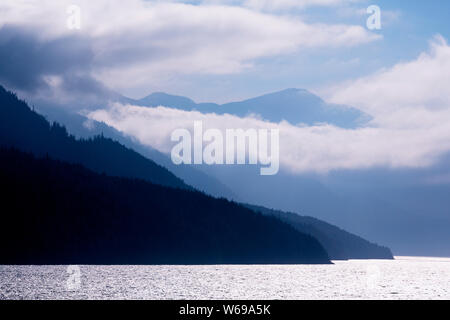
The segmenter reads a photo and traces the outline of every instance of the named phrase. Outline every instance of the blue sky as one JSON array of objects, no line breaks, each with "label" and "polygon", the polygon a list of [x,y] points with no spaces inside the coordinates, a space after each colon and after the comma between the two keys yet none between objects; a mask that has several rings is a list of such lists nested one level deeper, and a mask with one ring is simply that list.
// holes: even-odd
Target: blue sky
[{"label": "blue sky", "polygon": [[[358,78],[415,58],[428,50],[430,41],[437,33],[449,40],[449,21],[447,17],[450,7],[449,1],[325,0],[168,0],[130,0],[125,7],[121,1],[62,0],[57,2],[30,0],[24,1],[4,0],[0,5],[0,26],[5,38],[14,31],[28,41],[31,49],[47,44],[53,51],[61,41],[70,43],[71,49],[66,52],[52,52],[57,57],[67,56],[78,69],[61,64],[61,71],[35,55],[24,57],[24,64],[34,61],[42,66],[39,82],[52,86],[63,83],[82,83],[84,87],[102,86],[134,98],[140,98],[152,92],[159,91],[188,96],[199,102],[212,101],[222,103],[250,97],[291,87],[304,88],[320,93],[327,88],[349,80]],[[367,30],[366,23],[368,16],[365,12],[369,4],[381,7],[382,29],[378,31]],[[71,3],[80,7],[82,25],[78,30],[66,30],[67,8]],[[0,80],[16,90],[26,89],[6,77]],[[340,39],[339,25],[347,36]]]},{"label": "blue sky", "polygon": [[[329,48],[313,50],[287,55],[282,55],[257,60],[254,68],[243,73],[223,76],[196,76],[183,79],[186,83],[186,89],[180,87],[178,93],[187,94],[200,101],[212,100],[221,102],[246,98],[269,92],[291,87],[304,88],[316,91],[338,82],[356,78],[373,73],[383,68],[391,67],[398,63],[415,59],[428,48],[430,41],[437,33],[450,40],[450,20],[448,16],[450,9],[450,1],[408,1],[404,0],[392,1],[384,1],[362,1],[349,5],[325,7],[321,6],[288,11],[312,23],[341,23],[365,26],[368,15],[354,14],[351,9],[364,10],[371,4],[376,4],[381,8],[382,16],[382,30],[375,32],[384,38],[369,44],[348,48]],[[208,90],[195,90],[197,85]],[[287,14],[284,11],[275,14]]]},{"label": "blue sky", "polygon": [[[173,76],[166,86],[156,86],[155,90],[188,96],[198,101],[227,102],[251,97],[270,92],[292,87],[303,88],[320,92],[324,87],[373,73],[383,68],[389,68],[398,63],[414,59],[427,49],[430,41],[437,33],[448,39],[450,38],[450,21],[447,16],[450,11],[450,1],[409,1],[405,0],[391,1],[387,0],[375,1],[362,0],[351,3],[344,1],[341,5],[323,6],[309,6],[301,8],[292,8],[265,12],[274,15],[291,15],[310,23],[343,24],[364,26],[369,15],[356,11],[365,11],[368,6],[373,4],[381,7],[382,19],[382,29],[374,32],[384,37],[380,40],[364,45],[347,48],[323,48],[296,52],[291,54],[281,54],[253,60],[254,66],[246,71],[228,75],[191,74]],[[138,97],[144,93],[143,88],[124,90],[131,96]],[[242,6],[242,1],[221,1],[220,3]],[[200,6],[205,4],[201,1],[185,1]]]}]

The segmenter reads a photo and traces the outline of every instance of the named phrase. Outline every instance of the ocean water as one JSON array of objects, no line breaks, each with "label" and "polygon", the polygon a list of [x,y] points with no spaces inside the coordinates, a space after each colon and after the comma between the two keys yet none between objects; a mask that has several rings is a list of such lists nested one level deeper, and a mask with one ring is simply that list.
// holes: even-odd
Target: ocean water
[{"label": "ocean water", "polygon": [[333,265],[288,265],[204,266],[18,266],[0,266],[0,299],[264,299],[432,299],[450,299],[450,258],[441,258],[397,257],[395,261],[367,260],[335,261]]}]

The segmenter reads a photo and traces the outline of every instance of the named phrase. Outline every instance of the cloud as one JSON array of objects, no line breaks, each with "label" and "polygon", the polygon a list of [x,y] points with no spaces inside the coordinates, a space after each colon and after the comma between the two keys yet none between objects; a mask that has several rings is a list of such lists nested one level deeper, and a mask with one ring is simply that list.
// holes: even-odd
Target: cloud
[{"label": "cloud", "polygon": [[14,90],[27,100],[40,103],[51,104],[61,104],[75,109],[87,108],[91,105],[105,105],[110,98],[117,95],[99,81],[93,77],[93,69],[94,53],[90,45],[82,35],[70,34],[55,38],[39,39],[39,34],[27,27],[7,25],[0,28],[0,84]]},{"label": "cloud", "polygon": [[[366,1],[364,0],[200,0],[194,2],[198,3],[207,4],[220,4],[237,5],[258,10],[271,11],[289,10],[290,9],[299,8],[304,9],[304,8],[317,6],[322,7],[334,7],[346,5]],[[177,2],[187,2],[181,0]]]},{"label": "cloud", "polygon": [[229,115],[203,114],[196,112],[187,112],[163,107],[151,108],[115,105],[112,109],[98,110],[89,114],[90,119],[103,122],[139,140],[142,144],[153,147],[163,152],[169,153],[174,144],[169,139],[172,131],[179,128],[192,129],[194,121],[203,121],[205,128],[211,128],[220,129],[223,133],[227,129],[237,128],[248,129],[260,129],[278,128],[280,132],[280,161],[282,169],[288,170],[299,173],[310,172],[326,173],[332,170],[347,169],[360,169],[376,167],[403,168],[415,168],[429,166],[443,153],[450,150],[449,136],[450,128],[443,126],[435,130],[423,129],[398,130],[386,128],[365,128],[354,130],[347,130],[327,125],[306,127],[297,127],[285,122],[275,124],[248,117],[240,118]]},{"label": "cloud", "polygon": [[[429,52],[422,53],[415,61],[400,63],[389,69],[381,70],[375,74],[342,84],[332,88],[328,94],[330,101],[354,105],[375,116],[379,119],[378,123],[386,123],[389,117],[400,113],[404,114],[410,112],[409,121],[402,120],[397,124],[400,126],[409,124],[415,114],[421,112],[425,113],[434,111],[438,112],[448,110],[450,106],[450,48],[442,36],[436,36],[431,42]],[[419,122],[426,121],[426,118],[418,118]]]},{"label": "cloud", "polygon": [[91,62],[93,58],[93,53],[90,48],[83,40],[76,36],[68,36],[59,38],[49,41],[39,41],[31,30],[24,29],[17,27],[6,26],[0,29],[0,81],[12,86],[30,90],[34,90],[47,85],[44,76],[58,75],[67,74],[72,72],[83,73],[89,70]]},{"label": "cloud", "polygon": [[414,61],[399,64],[389,69],[382,70],[373,75],[336,87],[330,95],[333,102],[354,105],[373,115],[374,119],[370,126],[353,130],[338,128],[330,125],[299,127],[285,122],[272,123],[251,117],[241,118],[230,115],[202,114],[198,112],[188,112],[161,107],[155,108],[148,108],[126,105],[115,105],[108,109],[100,110],[90,113],[89,117],[98,121],[103,121],[123,132],[137,138],[143,144],[152,146],[164,152],[169,152],[173,144],[169,139],[172,131],[178,128],[192,129],[194,121],[203,121],[205,128],[216,128],[223,131],[230,128],[280,128],[280,163],[282,169],[298,173],[311,172],[325,173],[334,170],[352,170],[378,167],[391,168],[420,168],[430,166],[438,162],[441,157],[450,151],[450,69],[450,48],[441,37],[432,42],[430,52],[424,53]]},{"label": "cloud", "polygon": [[[35,45],[26,54],[22,53],[10,57],[18,66],[23,62],[37,65],[47,56],[48,45],[63,44],[55,54],[56,62],[68,60],[67,68],[78,67],[103,84],[118,90],[143,86],[153,79],[175,75],[212,74],[230,74],[243,72],[252,66],[260,58],[289,54],[313,48],[326,48],[355,46],[378,40],[381,36],[369,32],[361,26],[349,25],[307,24],[298,18],[274,15],[245,7],[225,5],[188,4],[176,2],[130,0],[124,5],[123,1],[89,0],[34,1],[16,0],[3,0],[0,5],[0,27],[3,33],[9,32],[13,26],[33,34]],[[66,27],[68,16],[67,9],[70,4],[77,4],[81,10],[81,30],[70,30]],[[38,73],[46,72],[50,75],[56,75],[58,70],[41,69]],[[32,86],[37,84],[16,82],[16,86]],[[87,66],[78,65],[84,60]],[[33,75],[28,79],[33,80]]]},{"label": "cloud", "polygon": [[253,8],[267,10],[276,10],[298,8],[303,8],[315,6],[331,6],[333,7],[348,4],[354,3],[361,2],[361,0],[245,0],[243,5]]}]

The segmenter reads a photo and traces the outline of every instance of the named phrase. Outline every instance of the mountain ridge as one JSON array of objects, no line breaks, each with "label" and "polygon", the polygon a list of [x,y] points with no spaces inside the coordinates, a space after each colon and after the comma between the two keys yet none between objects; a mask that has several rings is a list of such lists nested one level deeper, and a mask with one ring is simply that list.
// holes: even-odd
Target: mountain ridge
[{"label": "mountain ridge", "polygon": [[188,165],[174,165],[169,156],[162,153],[155,149],[145,145],[140,144],[139,142],[102,122],[98,122],[90,119],[81,114],[74,113],[70,110],[62,110],[56,106],[40,106],[35,109],[53,122],[62,123],[72,135],[73,134],[78,138],[89,139],[93,136],[102,136],[112,139],[137,152],[173,173],[191,187],[216,197],[224,197],[228,199],[238,200],[239,198],[227,187],[218,180],[200,170]]},{"label": "mountain ridge", "polygon": [[297,230],[315,237],[324,247],[327,251],[331,260],[369,259],[386,259],[390,260],[394,259],[392,252],[389,248],[372,243],[358,236],[348,232],[324,221],[308,216],[302,216],[298,214],[279,210],[269,209],[264,207],[246,204],[247,207],[264,215],[273,216],[291,225]]},{"label": "mountain ridge", "polygon": [[[50,141],[59,140],[69,141],[72,146],[77,143],[77,142],[74,138],[69,136],[65,128],[60,125],[55,124],[52,126],[41,116],[35,112],[31,111],[27,105],[23,101],[19,101],[14,94],[6,94],[7,97],[19,104],[18,110],[24,111],[27,116],[25,118],[27,124],[25,127],[23,119],[18,122],[16,118],[10,116],[14,113],[9,113],[9,119],[7,118],[8,112],[5,111],[11,111],[11,107],[5,106],[5,99],[0,99],[0,113],[6,116],[2,120],[7,120],[8,124],[21,129],[12,136],[15,137],[20,137],[19,141],[20,143],[15,145],[9,141],[6,145],[17,147],[26,146],[28,145],[24,141],[29,140],[40,139],[39,135],[34,135],[26,134],[28,128],[32,128],[35,126],[34,121],[38,123],[45,128],[44,132],[50,130],[51,134],[55,136],[50,139]],[[5,124],[0,131],[0,142],[4,142],[8,140],[7,137],[10,132],[4,129],[8,128]],[[103,144],[107,141],[106,145],[112,145],[117,147],[117,143],[114,143],[111,139],[103,137],[96,137]],[[48,157],[52,155],[52,153],[38,148],[41,156]],[[82,144],[89,143],[95,143],[95,139],[91,140],[86,139],[77,141]],[[315,234],[310,230],[302,230],[301,234]],[[96,171],[99,173],[104,173],[103,170],[94,167],[92,170]],[[130,178],[129,175],[123,173],[119,176],[126,178]],[[101,153],[104,155],[109,154],[108,149]],[[260,211],[261,208],[253,209],[252,207],[252,211]],[[80,152],[85,152],[87,149],[80,149]],[[352,258],[352,256],[341,257],[344,258]],[[0,89],[0,98],[2,98],[2,93]],[[289,221],[283,221],[290,225]],[[136,176],[131,176],[131,178],[136,178]],[[6,91],[2,92],[4,96]],[[334,253],[332,257],[335,257]]]},{"label": "mountain ridge", "polygon": [[239,101],[222,104],[211,103],[196,103],[191,99],[186,97],[159,92],[152,93],[141,99],[134,100],[130,103],[140,106],[151,107],[164,106],[186,111],[198,111],[203,113],[230,114],[243,117],[253,114],[259,115],[264,119],[273,122],[287,121],[294,125],[300,124],[315,125],[323,123],[327,123],[345,128],[356,128],[366,124],[372,118],[364,112],[352,107],[327,103],[318,96],[313,94],[305,89],[289,88],[284,90],[266,94],[252,98]]},{"label": "mountain ridge", "polygon": [[0,181],[6,187],[0,196],[3,206],[7,209],[2,216],[3,230],[0,234],[0,264],[94,264],[107,265],[152,264],[179,265],[218,264],[327,264],[331,263],[325,250],[314,237],[301,233],[278,219],[264,216],[235,203],[210,197],[200,192],[173,188],[152,184],[144,180],[114,177],[96,173],[81,166],[45,157],[40,158],[12,149],[0,148]]},{"label": "mountain ridge", "polygon": [[174,187],[189,189],[192,188],[165,168],[146,158],[132,150],[111,139],[100,136],[88,139],[77,139],[69,134],[64,126],[55,123],[51,124],[42,116],[29,108],[25,102],[20,100],[13,94],[0,86],[0,143],[5,146],[13,146],[27,152],[31,152],[37,155],[48,155],[56,159],[84,165],[88,168],[98,172],[103,172],[115,176],[127,176],[137,178],[142,178],[154,183]]}]

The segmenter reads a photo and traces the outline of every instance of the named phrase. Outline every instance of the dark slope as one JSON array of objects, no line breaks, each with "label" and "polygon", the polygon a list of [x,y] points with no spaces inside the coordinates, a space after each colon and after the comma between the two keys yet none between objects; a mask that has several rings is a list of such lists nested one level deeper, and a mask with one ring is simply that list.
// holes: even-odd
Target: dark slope
[{"label": "dark slope", "polygon": [[0,264],[276,264],[329,263],[327,254],[318,241],[311,236],[300,233],[290,226],[273,217],[264,216],[227,200],[213,198],[198,192],[162,187],[144,181],[113,177],[97,174],[78,165],[69,164],[47,158],[39,159],[15,150],[0,148],[0,182],[3,191],[0,195],[2,206],[2,220],[0,236]]},{"label": "dark slope", "polygon": [[218,180],[195,168],[189,165],[174,165],[169,156],[162,153],[155,149],[141,144],[133,138],[127,136],[104,123],[98,122],[93,120],[89,120],[85,117],[72,111],[56,106],[46,106],[40,105],[37,111],[48,119],[63,124],[69,132],[77,137],[86,139],[90,137],[102,135],[105,137],[110,138],[135,151],[147,158],[164,167],[181,179],[187,184],[195,188],[195,189],[216,197],[224,197],[231,200],[239,200],[235,194]]},{"label": "dark slope", "polygon": [[12,146],[24,151],[31,152],[37,155],[48,155],[53,158],[83,165],[92,170],[105,173],[109,175],[144,179],[150,182],[166,186],[190,189],[185,183],[163,167],[118,143],[110,139],[100,136],[90,139],[78,139],[68,134],[65,128],[57,124],[52,125],[43,117],[30,109],[26,103],[17,99],[17,97],[0,86],[0,144],[4,146]]},{"label": "dark slope", "polygon": [[[187,165],[179,166],[174,165],[167,156],[153,149],[142,145],[123,135],[119,132],[103,123],[91,121],[88,129],[83,123],[88,119],[80,115],[67,113],[63,110],[54,108],[39,109],[44,114],[49,115],[53,120],[66,124],[69,132],[86,138],[94,134],[103,134],[119,142],[161,165],[165,167],[192,186],[198,190],[217,197],[223,197],[240,202],[227,187],[223,186],[218,180],[213,178],[199,170]],[[281,213],[289,217],[294,224],[297,223],[301,231],[313,235],[324,245],[330,256],[333,260],[348,259],[391,258],[392,256],[388,250],[371,243],[359,237],[326,223],[316,219],[287,213]],[[309,186],[308,186],[308,192],[318,192]],[[257,206],[256,210],[264,210]],[[305,195],[305,189],[301,192]],[[306,179],[302,179],[303,184]]]},{"label": "dark slope", "polygon": [[363,259],[393,259],[393,256],[389,248],[374,244],[360,237],[345,231],[337,227],[320,220],[310,217],[301,216],[297,214],[264,208],[259,206],[245,205],[255,211],[270,216],[276,217],[289,224],[302,233],[309,234],[318,239],[327,251],[331,260]]}]

